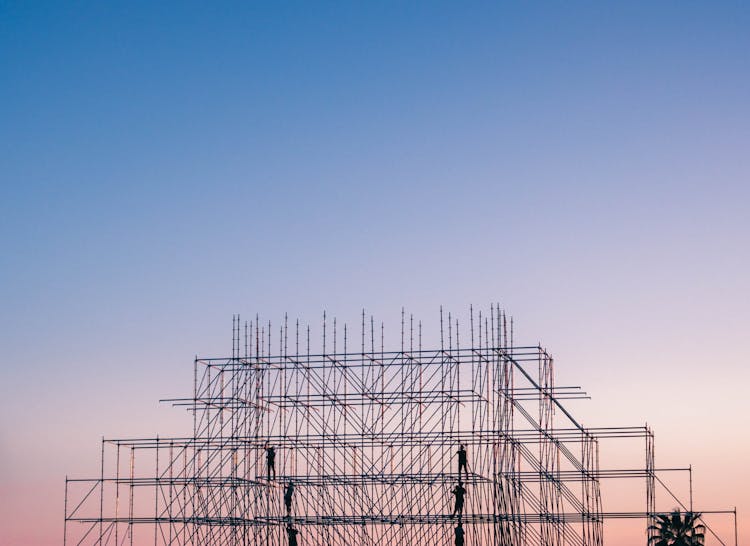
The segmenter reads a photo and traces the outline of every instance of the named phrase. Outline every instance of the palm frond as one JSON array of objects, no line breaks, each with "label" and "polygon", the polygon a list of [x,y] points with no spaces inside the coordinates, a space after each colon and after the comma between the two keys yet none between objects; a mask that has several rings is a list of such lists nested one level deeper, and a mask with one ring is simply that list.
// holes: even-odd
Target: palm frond
[{"label": "palm frond", "polygon": [[703,532],[705,527],[699,524],[700,513],[687,512],[683,513],[677,508],[668,514],[657,514],[654,518],[653,523],[647,527],[647,531],[652,535],[649,539],[650,546],[703,546],[705,538]]}]

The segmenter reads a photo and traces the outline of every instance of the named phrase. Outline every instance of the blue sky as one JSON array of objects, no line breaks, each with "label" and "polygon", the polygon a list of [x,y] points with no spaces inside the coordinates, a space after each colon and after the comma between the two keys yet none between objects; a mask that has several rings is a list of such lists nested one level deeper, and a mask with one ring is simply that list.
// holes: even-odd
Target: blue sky
[{"label": "blue sky", "polygon": [[[199,3],[55,4],[2,2],[0,6],[0,279],[3,369],[0,453],[11,462],[2,478],[8,489],[46,457],[45,442],[76,438],[39,480],[38,491],[61,492],[62,477],[84,457],[96,458],[98,437],[158,432],[151,423],[172,423],[155,400],[187,390],[193,354],[228,353],[232,313],[261,314],[278,322],[286,310],[315,324],[323,309],[354,320],[362,306],[395,325],[401,305],[432,321],[440,303],[457,310],[498,300],[517,318],[520,338],[541,342],[560,358],[560,372],[593,394],[594,412],[627,423],[653,422],[676,455],[685,411],[706,426],[721,421],[728,432],[707,442],[723,443],[743,420],[740,383],[749,378],[742,350],[750,322],[748,302],[750,167],[750,10],[741,2],[517,3],[353,3],[203,4]],[[709,410],[685,409],[681,395],[698,381],[705,383]],[[59,509],[52,505],[48,535],[33,535],[35,543],[59,543]],[[738,468],[750,447],[724,445],[727,468]],[[728,503],[750,502],[746,493],[727,491]],[[641,407],[627,406],[636,389],[646,401]],[[672,399],[655,386],[672,380]],[[27,433],[30,447],[19,450],[16,438]],[[17,412],[32,397],[33,409]]]}]

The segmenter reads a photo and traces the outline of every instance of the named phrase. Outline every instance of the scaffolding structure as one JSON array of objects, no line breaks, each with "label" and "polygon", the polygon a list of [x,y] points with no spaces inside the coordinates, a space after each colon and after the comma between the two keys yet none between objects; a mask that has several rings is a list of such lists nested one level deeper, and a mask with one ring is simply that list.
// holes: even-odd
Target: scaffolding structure
[{"label": "scaffolding structure", "polygon": [[[191,436],[178,438],[103,439],[99,476],[89,479],[65,479],[65,545],[283,545],[300,543],[308,545],[463,544],[491,545],[602,546],[604,518],[654,517],[656,479],[652,433],[647,427],[583,428],[563,406],[565,400],[586,397],[578,387],[556,387],[553,360],[540,346],[514,346],[511,320],[494,304],[486,314],[471,312],[468,336],[460,335],[458,320],[440,313],[440,347],[422,347],[422,325],[402,312],[400,349],[385,350],[384,326],[364,314],[356,332],[323,318],[322,350],[311,350],[310,328],[286,320],[273,337],[270,323],[234,321],[231,357],[195,359],[193,396],[168,401],[189,410],[194,422]],[[601,480],[612,477],[645,480],[646,502],[642,512],[607,513],[602,510]],[[636,438],[645,442],[646,459],[638,469],[600,469],[599,440],[607,438]],[[456,507],[456,487],[464,488],[465,505]],[[460,468],[458,450],[465,451],[467,464]]]}]

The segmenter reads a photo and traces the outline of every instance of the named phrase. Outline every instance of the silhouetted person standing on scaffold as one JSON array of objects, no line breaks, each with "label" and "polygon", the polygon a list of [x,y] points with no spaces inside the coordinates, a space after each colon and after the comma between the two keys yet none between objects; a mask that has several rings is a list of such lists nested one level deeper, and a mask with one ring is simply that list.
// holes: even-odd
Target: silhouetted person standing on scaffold
[{"label": "silhouetted person standing on scaffold", "polygon": [[461,479],[461,474],[462,468],[466,477],[467,473],[467,453],[463,444],[461,444],[457,453],[458,457],[458,472],[459,482]]},{"label": "silhouetted person standing on scaffold", "polygon": [[286,529],[288,537],[288,546],[298,546],[297,536],[299,532],[293,528],[291,524],[288,524]]},{"label": "silhouetted person standing on scaffold", "polygon": [[284,496],[284,501],[288,517],[290,514],[291,516],[292,499],[294,491],[294,483],[290,480],[286,488]]},{"label": "silhouetted person standing on scaffold", "polygon": [[461,481],[459,481],[456,487],[452,490],[452,493],[455,497],[455,501],[454,510],[451,517],[454,517],[457,513],[461,518],[464,504],[464,498],[466,490],[463,486]]},{"label": "silhouetted person standing on scaffold", "polygon": [[273,446],[268,446],[265,448],[266,454],[267,471],[268,479],[270,482],[272,473],[274,479],[276,478],[275,465],[275,458],[276,454]]},{"label": "silhouetted person standing on scaffold", "polygon": [[464,546],[464,531],[461,523],[459,523],[457,527],[456,526],[454,530],[455,534],[455,546]]}]

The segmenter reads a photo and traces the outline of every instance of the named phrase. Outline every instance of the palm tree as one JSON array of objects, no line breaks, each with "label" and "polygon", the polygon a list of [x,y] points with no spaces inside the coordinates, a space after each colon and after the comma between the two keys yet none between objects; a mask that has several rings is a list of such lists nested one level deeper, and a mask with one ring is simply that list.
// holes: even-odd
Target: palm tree
[{"label": "palm tree", "polygon": [[684,518],[678,508],[670,513],[672,514],[666,514],[656,515],[656,524],[648,527],[648,530],[654,532],[654,536],[649,539],[650,546],[704,546],[704,533],[705,527],[701,524],[697,524],[701,514],[690,512],[684,512]]}]

